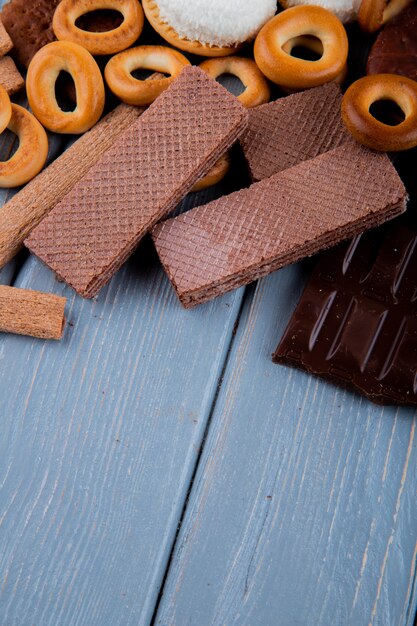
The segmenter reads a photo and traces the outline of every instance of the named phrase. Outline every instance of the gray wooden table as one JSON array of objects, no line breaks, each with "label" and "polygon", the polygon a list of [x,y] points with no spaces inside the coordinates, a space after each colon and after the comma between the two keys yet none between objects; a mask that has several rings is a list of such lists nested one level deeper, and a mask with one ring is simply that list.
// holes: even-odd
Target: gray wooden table
[{"label": "gray wooden table", "polygon": [[[22,255],[0,273],[0,282],[68,296],[68,324],[61,344],[4,335],[0,337],[0,621],[3,626],[119,626],[156,624],[166,626],[369,626],[412,626],[417,602],[417,475],[416,412],[410,409],[380,408],[362,398],[303,373],[272,364],[270,357],[297,301],[311,266],[292,266],[264,280],[191,311],[181,309],[148,241],[144,244],[95,301],[83,301],[34,258]],[[215,190],[188,196],[185,210],[229,189],[229,181]],[[65,147],[63,141],[52,140],[51,159]],[[1,153],[5,157],[11,142],[2,138]],[[11,193],[1,194],[3,204]]]}]

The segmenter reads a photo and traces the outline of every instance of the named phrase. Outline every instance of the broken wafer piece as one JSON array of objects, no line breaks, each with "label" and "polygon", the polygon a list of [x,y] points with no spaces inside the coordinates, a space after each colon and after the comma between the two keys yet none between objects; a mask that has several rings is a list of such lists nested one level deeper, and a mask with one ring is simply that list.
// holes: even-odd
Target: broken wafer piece
[{"label": "broken wafer piece", "polygon": [[[52,27],[52,21],[55,10],[61,0],[11,0],[3,7],[1,15],[4,25],[13,42],[14,47],[13,54],[18,63],[27,68],[35,53],[49,43],[56,40]],[[77,22],[78,28],[99,32],[111,30],[120,24],[122,16],[116,13],[115,15],[99,11],[95,11],[81,17]]]},{"label": "broken wafer piece", "polygon": [[294,366],[325,378],[344,387],[352,388],[377,403],[417,405],[416,377],[417,373],[417,240],[417,225],[407,223],[408,215],[394,223],[362,235],[350,242],[337,247],[321,257],[305,290],[273,357],[274,362]]},{"label": "broken wafer piece", "polygon": [[353,141],[342,122],[340,113],[342,98],[340,87],[333,82],[322,86],[288,96],[250,110],[248,128],[242,136],[240,142],[253,182],[260,181],[301,162],[310,159],[335,148],[348,141]]},{"label": "broken wafer piece", "polygon": [[23,78],[17,68],[12,58],[8,56],[3,56],[5,57],[0,58],[0,83],[5,89],[10,96],[14,94],[24,87],[25,83]]},{"label": "broken wafer piece", "polygon": [[66,298],[40,292],[0,285],[0,332],[4,332],[30,336],[37,338],[60,340],[65,326],[65,312]]},{"label": "broken wafer piece", "polygon": [[237,140],[247,123],[247,111],[236,98],[199,68],[187,66],[179,77],[94,165],[87,174],[32,232],[25,243],[29,249],[48,265],[83,297],[93,297],[129,257],[141,239],[153,225],[173,209],[226,150]]},{"label": "broken wafer piece", "polygon": [[12,49],[13,45],[13,43],[3,24],[3,23],[0,17],[0,56],[4,56],[5,55]]},{"label": "broken wafer piece", "polygon": [[157,225],[153,232],[153,238],[159,256],[182,304],[187,308],[207,301],[259,278],[395,217],[405,211],[407,195],[403,183],[386,155],[374,153],[356,144],[348,143],[331,151],[279,173],[246,189],[231,194]]}]

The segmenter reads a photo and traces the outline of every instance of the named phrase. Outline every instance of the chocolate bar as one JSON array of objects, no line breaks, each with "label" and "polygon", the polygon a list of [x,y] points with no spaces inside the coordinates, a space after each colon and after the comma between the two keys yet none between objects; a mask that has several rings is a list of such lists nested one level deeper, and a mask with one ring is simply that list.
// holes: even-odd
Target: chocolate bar
[{"label": "chocolate bar", "polygon": [[29,249],[48,265],[83,297],[93,297],[128,258],[144,235],[158,221],[172,210],[217,160],[238,138],[247,125],[247,111],[236,98],[199,68],[187,67],[167,91],[163,93],[149,109],[118,138],[116,142],[33,231],[25,243]]},{"label": "chocolate bar", "polygon": [[373,74],[390,73],[402,75],[417,81],[417,6],[414,2],[404,11],[386,25],[377,37],[369,55],[367,65],[367,74]]},{"label": "chocolate bar", "polygon": [[388,226],[359,236],[351,242],[338,247],[321,257],[273,357],[275,362],[299,367],[343,386],[353,388],[377,403],[417,405],[417,227],[401,219]]},{"label": "chocolate bar", "polygon": [[156,249],[181,302],[186,308],[202,303],[228,291],[249,283],[276,270],[393,218],[405,211],[407,195],[400,178],[386,155],[372,152],[354,143],[347,143],[342,146],[277,174],[246,189],[236,192],[157,225],[152,234]]},{"label": "chocolate bar", "polygon": [[250,109],[248,128],[242,136],[240,142],[253,182],[260,181],[301,162],[315,157],[339,146],[348,141],[353,140],[342,122],[340,112],[342,97],[340,89],[334,82],[322,86],[291,95],[273,102]]}]

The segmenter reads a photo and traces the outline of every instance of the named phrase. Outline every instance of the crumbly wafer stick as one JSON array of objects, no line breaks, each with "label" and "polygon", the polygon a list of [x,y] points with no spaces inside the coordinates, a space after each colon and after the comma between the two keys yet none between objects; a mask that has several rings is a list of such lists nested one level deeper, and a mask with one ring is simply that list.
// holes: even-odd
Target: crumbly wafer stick
[{"label": "crumbly wafer stick", "polygon": [[12,58],[8,56],[3,56],[5,57],[0,58],[0,83],[5,89],[9,95],[12,95],[24,87],[25,83],[23,78],[17,68]]},{"label": "crumbly wafer stick", "polygon": [[0,285],[0,332],[5,332],[31,336],[37,338],[58,340],[62,338],[65,322],[65,312],[66,298],[54,295],[12,287]]},{"label": "crumbly wafer stick", "polygon": [[0,56],[4,56],[6,54],[12,49],[13,45],[13,43],[5,28],[1,19],[0,20]]},{"label": "crumbly wafer stick", "polygon": [[126,105],[120,105],[78,140],[54,162],[18,193],[0,210],[0,268],[13,258],[22,246],[23,241],[31,231],[46,215],[74,186],[89,170],[104,152],[108,150],[118,136],[140,116],[144,110]]}]

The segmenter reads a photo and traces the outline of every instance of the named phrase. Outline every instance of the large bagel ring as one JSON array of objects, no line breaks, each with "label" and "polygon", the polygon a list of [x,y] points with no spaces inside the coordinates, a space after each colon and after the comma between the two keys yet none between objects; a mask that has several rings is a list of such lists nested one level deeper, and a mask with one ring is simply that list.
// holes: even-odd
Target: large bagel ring
[{"label": "large bagel ring", "polygon": [[0,85],[0,133],[2,133],[7,127],[9,123],[12,116],[12,107],[9,95],[2,85]]},{"label": "large bagel ring", "polygon": [[[345,94],[342,103],[342,118],[349,131],[357,141],[373,149],[383,151],[401,151],[417,146],[417,82],[403,76],[388,74],[380,74],[363,77],[351,85]],[[391,100],[399,106],[405,115],[404,121],[395,126],[390,126],[376,119],[370,112],[370,108],[373,103],[382,100]]]},{"label": "large bagel ring", "polygon": [[[144,23],[144,16],[142,8],[137,0],[62,0],[58,5],[53,18],[53,30],[58,40],[70,41],[79,44],[94,55],[104,55],[117,53],[131,46],[138,38],[142,31]],[[123,15],[124,20],[119,27],[107,32],[91,32],[80,29],[76,25],[77,19],[87,13],[102,9],[108,9],[117,11]]]},{"label": "large bagel ring", "polygon": [[[77,44],[69,42],[54,42],[47,45],[37,52],[30,63],[27,76],[27,92],[29,103],[35,115],[44,127],[54,132],[80,134],[90,129],[100,118],[104,108],[105,96],[104,83],[98,65],[89,52]],[[55,93],[55,83],[61,71],[67,71],[72,77],[76,86],[77,106],[73,112],[65,112],[59,107]]]},{"label": "large bagel ring", "polygon": [[[318,6],[303,5],[287,9],[270,20],[260,31],[255,41],[254,53],[256,62],[261,71],[273,82],[288,90],[299,90],[317,86],[336,80],[341,81],[345,75],[348,50],[348,41],[345,29],[340,21],[332,13]],[[321,58],[315,61],[311,61],[291,56],[292,48],[302,41],[310,48],[316,47],[307,43],[311,40],[317,44],[316,39],[320,41]]]},{"label": "large bagel ring", "polygon": [[213,186],[223,180],[230,168],[230,154],[227,152],[220,158],[206,175],[200,180],[195,184],[191,191],[194,192],[198,192],[206,189]]},{"label": "large bagel ring", "polygon": [[[150,105],[171,83],[180,73],[184,67],[191,64],[186,57],[179,52],[164,46],[150,45],[136,47],[122,52],[111,58],[105,69],[105,78],[111,90],[124,102],[131,105],[142,106]],[[150,70],[171,75],[167,78],[163,77],[145,81],[134,78],[132,72],[139,69]]]},{"label": "large bagel ring", "polygon": [[245,89],[238,97],[241,103],[248,108],[253,107],[269,102],[270,98],[270,90],[267,82],[262,73],[254,61],[250,59],[234,56],[206,60],[200,64],[200,68],[207,72],[214,80],[223,74],[231,74],[239,78],[245,87]]},{"label": "large bagel ring", "polygon": [[11,106],[12,114],[7,126],[9,130],[16,134],[19,140],[19,145],[15,153],[9,160],[0,162],[0,187],[5,188],[17,187],[26,183],[39,173],[46,161],[48,152],[48,140],[45,130],[31,113],[19,105],[13,104]]},{"label": "large bagel ring", "polygon": [[358,17],[360,26],[364,31],[371,32],[375,32],[387,22],[397,15],[410,4],[413,0],[362,0],[359,11]]}]

